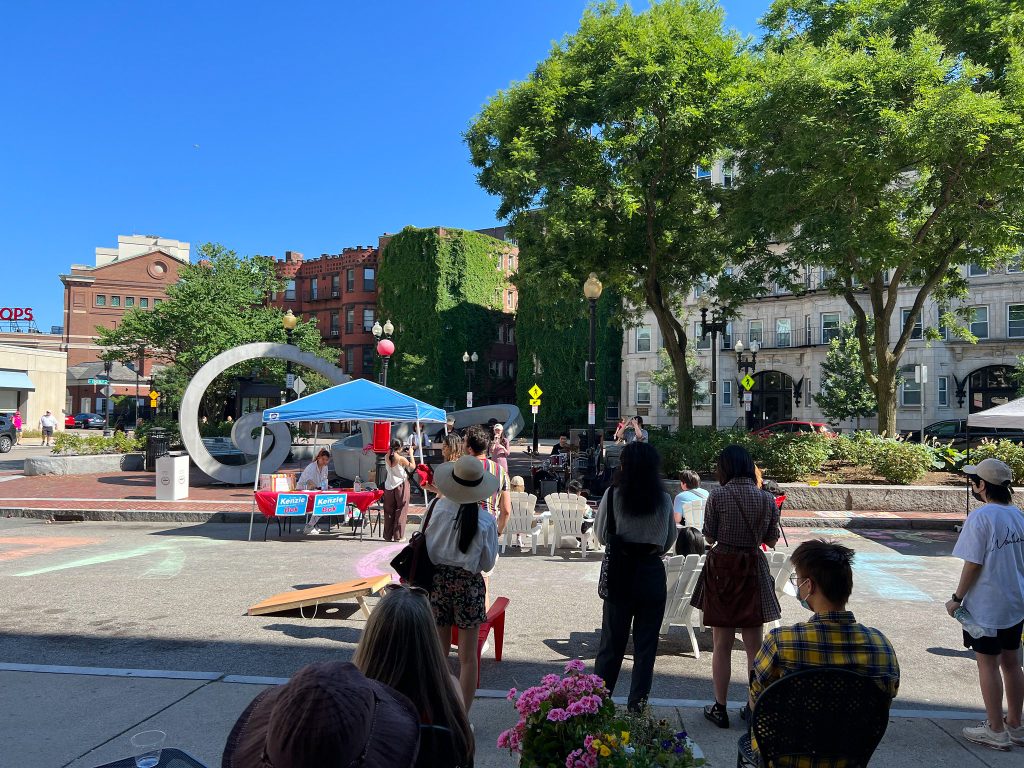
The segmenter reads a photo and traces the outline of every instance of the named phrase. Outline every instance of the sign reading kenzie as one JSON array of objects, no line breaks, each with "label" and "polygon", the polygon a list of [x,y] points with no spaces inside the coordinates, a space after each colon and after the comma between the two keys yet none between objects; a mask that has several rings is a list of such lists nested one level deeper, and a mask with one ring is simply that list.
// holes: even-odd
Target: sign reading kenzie
[{"label": "sign reading kenzie", "polygon": [[33,312],[31,307],[20,308],[10,307],[0,307],[0,321],[16,321],[21,320],[30,321],[34,321]]}]

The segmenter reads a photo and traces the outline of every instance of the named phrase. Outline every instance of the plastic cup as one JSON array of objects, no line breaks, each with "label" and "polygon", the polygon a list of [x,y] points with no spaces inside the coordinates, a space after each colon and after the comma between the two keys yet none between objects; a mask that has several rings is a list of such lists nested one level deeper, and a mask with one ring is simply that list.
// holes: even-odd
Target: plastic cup
[{"label": "plastic cup", "polygon": [[131,737],[130,742],[133,749],[137,768],[153,768],[159,764],[163,745],[167,735],[163,731],[155,730],[148,730],[136,734]]}]

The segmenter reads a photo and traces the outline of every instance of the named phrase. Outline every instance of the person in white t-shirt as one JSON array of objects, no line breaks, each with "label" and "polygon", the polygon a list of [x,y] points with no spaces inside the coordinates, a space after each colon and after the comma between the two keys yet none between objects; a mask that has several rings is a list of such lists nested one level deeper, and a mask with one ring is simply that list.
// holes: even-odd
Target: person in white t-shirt
[{"label": "person in white t-shirt", "polygon": [[[987,721],[979,726],[963,728],[963,736],[970,741],[1001,750],[1010,750],[1012,744],[1024,746],[1024,727],[1021,722],[1024,699],[1024,675],[1018,653],[1024,628],[1024,513],[1012,503],[1012,470],[1003,462],[989,457],[976,465],[965,466],[972,493],[983,505],[969,514],[953,551],[954,556],[965,560],[958,586],[945,607],[951,616],[962,605],[969,613],[973,622],[984,630],[984,636],[976,638],[963,631],[964,646],[975,651]],[[1004,689],[1007,703],[1005,719],[1002,706]]]}]

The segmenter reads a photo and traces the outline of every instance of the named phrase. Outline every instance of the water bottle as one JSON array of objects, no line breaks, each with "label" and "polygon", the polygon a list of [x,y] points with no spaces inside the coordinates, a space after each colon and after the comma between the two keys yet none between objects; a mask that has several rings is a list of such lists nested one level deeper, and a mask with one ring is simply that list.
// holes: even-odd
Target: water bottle
[{"label": "water bottle", "polygon": [[976,623],[968,610],[961,606],[954,611],[953,616],[957,621],[961,623],[965,631],[973,638],[978,639],[985,635],[985,630]]},{"label": "water bottle", "polygon": [[358,474],[354,477],[353,488],[353,492],[360,492],[362,489],[361,479]]}]

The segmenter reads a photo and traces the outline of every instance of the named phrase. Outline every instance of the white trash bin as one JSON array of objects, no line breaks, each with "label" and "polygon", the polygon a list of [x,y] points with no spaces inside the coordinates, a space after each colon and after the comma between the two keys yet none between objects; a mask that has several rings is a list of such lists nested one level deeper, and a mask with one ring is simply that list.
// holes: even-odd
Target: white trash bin
[{"label": "white trash bin", "polygon": [[188,498],[189,492],[189,455],[169,455],[161,457],[156,460],[156,499],[167,501],[179,500]]}]

